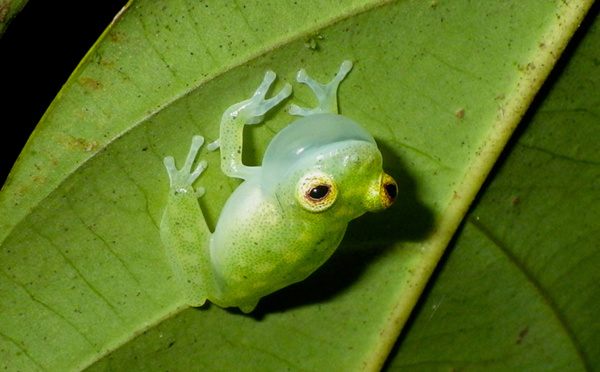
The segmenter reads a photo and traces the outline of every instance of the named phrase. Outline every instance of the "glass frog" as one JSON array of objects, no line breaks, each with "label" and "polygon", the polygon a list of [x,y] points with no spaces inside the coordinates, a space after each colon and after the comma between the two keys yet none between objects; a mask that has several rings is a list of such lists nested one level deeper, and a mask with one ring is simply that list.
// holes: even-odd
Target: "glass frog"
[{"label": "glass frog", "polygon": [[166,157],[164,161],[170,180],[170,190],[160,230],[163,241],[176,278],[189,305],[200,306],[208,300],[221,307],[238,307],[245,313],[252,311],[262,297],[289,285],[303,280],[323,264],[332,254],[341,242],[349,221],[369,211],[380,211],[392,205],[397,195],[397,185],[393,178],[382,171],[382,156],[372,136],[356,122],[337,113],[337,88],[353,65],[346,60],[332,81],[322,86],[301,69],[296,79],[311,88],[318,100],[318,108],[308,109],[292,105],[289,114],[303,116],[279,132],[267,147],[261,166],[245,166],[242,161],[243,130],[245,125],[260,123],[266,113],[292,93],[288,83],[275,97],[264,99],[276,75],[269,70],[259,87],[251,98],[229,107],[222,116],[219,139],[208,146],[210,150],[220,147],[222,171],[228,176],[245,180],[232,193],[222,210],[213,233],[208,228],[197,199],[204,193],[203,188],[195,189],[193,185],[208,164],[204,161],[193,167],[204,140],[202,136],[193,136],[191,148],[181,169],[176,168],[173,157]]}]

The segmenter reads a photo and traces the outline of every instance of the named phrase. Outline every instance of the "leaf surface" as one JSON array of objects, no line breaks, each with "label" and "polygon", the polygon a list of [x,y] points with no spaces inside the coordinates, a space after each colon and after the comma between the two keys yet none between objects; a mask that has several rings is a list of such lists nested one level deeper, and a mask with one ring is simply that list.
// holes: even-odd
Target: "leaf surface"
[{"label": "leaf surface", "polygon": [[449,254],[398,344],[388,371],[484,370],[489,371],[523,370],[532,371],[598,371],[600,364],[600,354],[597,344],[600,334],[598,319],[600,308],[600,244],[600,155],[599,95],[600,21],[597,10],[579,33],[582,37],[564,57],[565,64],[559,67],[543,90],[539,101],[528,115],[517,138],[509,146],[510,151],[499,167],[474,208],[469,214],[449,250]]},{"label": "leaf surface", "polygon": [[[591,3],[566,4],[561,1],[474,3],[468,1],[408,2],[374,1],[243,3],[132,0],[92,49],[58,95],[27,144],[0,196],[0,210],[11,210],[0,219],[0,366],[28,370],[77,370],[98,361],[90,370],[180,370],[200,365],[209,370],[252,369],[259,365],[265,370],[375,369],[381,366],[439,258],[492,165],[531,100]],[[216,140],[220,115],[231,104],[249,97],[268,68],[278,73],[277,90],[303,67],[319,80],[326,81],[346,58],[356,63],[340,91],[341,113],[363,124],[376,137],[384,156],[385,169],[399,181],[401,191],[397,206],[382,214],[365,216],[353,222],[343,243],[332,259],[307,280],[265,298],[251,317],[218,308],[186,309],[176,287],[157,232],[169,183],[161,161],[167,155],[183,158],[195,133]],[[210,168],[199,182],[208,190],[201,201],[213,227],[223,203],[237,184],[219,173],[218,154],[204,153]],[[282,109],[248,132],[247,161],[257,165],[271,137],[293,119]],[[296,85],[292,101],[303,106],[313,102],[309,90]]]}]

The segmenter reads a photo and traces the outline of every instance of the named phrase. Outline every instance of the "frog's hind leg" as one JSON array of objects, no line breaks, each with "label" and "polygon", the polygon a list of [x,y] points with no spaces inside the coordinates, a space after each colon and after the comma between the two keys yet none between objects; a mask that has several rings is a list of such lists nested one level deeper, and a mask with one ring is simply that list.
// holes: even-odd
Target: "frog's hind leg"
[{"label": "frog's hind leg", "polygon": [[206,162],[201,160],[194,170],[192,168],[199,150],[205,140],[202,136],[195,136],[185,162],[181,169],[177,169],[173,157],[169,156],[163,160],[170,179],[170,189],[166,206],[160,228],[161,237],[178,285],[183,289],[185,300],[190,306],[201,306],[214,292],[214,278],[209,257],[210,232],[199,205],[197,198],[205,192],[203,188],[194,189],[193,184],[207,166]]}]

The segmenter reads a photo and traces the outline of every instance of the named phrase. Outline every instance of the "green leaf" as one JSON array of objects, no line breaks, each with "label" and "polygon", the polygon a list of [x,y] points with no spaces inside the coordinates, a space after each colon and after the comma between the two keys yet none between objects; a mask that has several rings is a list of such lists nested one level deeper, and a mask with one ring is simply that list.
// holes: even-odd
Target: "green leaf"
[{"label": "green leaf", "polygon": [[600,367],[600,349],[596,346],[600,336],[600,270],[600,223],[600,104],[600,62],[600,19],[595,11],[595,19],[581,30],[583,38],[567,55],[567,64],[559,68],[522,125],[524,129],[510,146],[510,152],[498,168],[449,249],[448,257],[423,299],[400,342],[388,370],[415,371],[479,370],[492,371],[597,371]]},{"label": "green leaf", "polygon": [[[526,3],[516,1],[473,3],[466,1],[337,1],[335,5],[311,0],[252,4],[213,2],[139,0],[130,2],[88,54],[56,98],[31,137],[0,194],[0,210],[12,212],[0,216],[0,368],[20,370],[78,370],[97,362],[89,370],[160,370],[210,369],[372,370],[381,366],[439,258],[502,148],[592,2],[541,1]],[[386,170],[399,181],[401,192],[397,206],[382,214],[364,216],[352,223],[344,242],[331,260],[309,279],[265,298],[251,317],[213,306],[190,310],[182,302],[160,242],[158,228],[169,182],[161,162],[165,155],[184,156],[194,133],[215,140],[222,110],[250,95],[268,68],[279,74],[275,91],[304,67],[320,81],[334,74],[343,59],[353,60],[356,65],[340,89],[341,112],[368,128],[382,148]],[[201,200],[213,227],[220,209],[236,184],[219,173],[218,154],[204,153],[210,167],[200,181],[207,191]],[[258,164],[271,137],[293,119],[282,109],[248,132],[247,162]],[[312,98],[309,91],[296,85],[292,101],[305,106]]]}]

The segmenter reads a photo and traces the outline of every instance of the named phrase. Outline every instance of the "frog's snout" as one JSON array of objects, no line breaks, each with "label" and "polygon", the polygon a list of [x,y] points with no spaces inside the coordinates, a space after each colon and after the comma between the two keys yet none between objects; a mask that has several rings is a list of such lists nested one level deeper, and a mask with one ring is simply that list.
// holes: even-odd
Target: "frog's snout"
[{"label": "frog's snout", "polygon": [[381,179],[379,189],[379,197],[382,209],[386,209],[392,205],[395,201],[398,193],[398,186],[395,180],[391,176],[386,173],[383,173]]},{"label": "frog's snout", "polygon": [[398,186],[395,180],[389,175],[382,172],[378,180],[375,181],[369,189],[368,195],[365,199],[365,204],[367,211],[376,212],[384,210],[390,207],[396,200],[398,193]]}]

